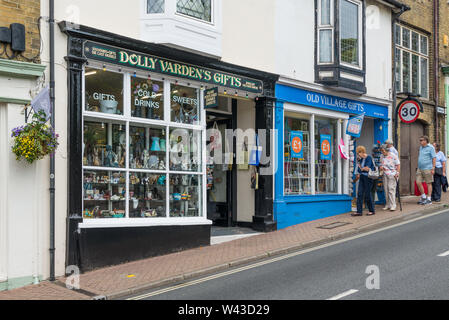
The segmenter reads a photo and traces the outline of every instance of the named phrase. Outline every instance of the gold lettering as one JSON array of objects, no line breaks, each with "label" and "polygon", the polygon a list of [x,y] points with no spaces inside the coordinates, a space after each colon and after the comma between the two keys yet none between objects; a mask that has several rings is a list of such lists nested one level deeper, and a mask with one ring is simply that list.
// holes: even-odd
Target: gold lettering
[{"label": "gold lettering", "polygon": [[136,54],[132,54],[129,58],[129,63],[132,65],[136,65],[138,62],[138,56]]},{"label": "gold lettering", "polygon": [[120,53],[120,63],[128,63],[129,59],[129,55],[126,52],[122,51]]}]

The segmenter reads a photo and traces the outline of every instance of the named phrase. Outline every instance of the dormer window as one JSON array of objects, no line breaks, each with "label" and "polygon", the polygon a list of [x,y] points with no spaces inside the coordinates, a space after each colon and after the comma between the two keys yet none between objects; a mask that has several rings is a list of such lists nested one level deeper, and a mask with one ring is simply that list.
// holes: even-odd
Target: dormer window
[{"label": "dormer window", "polygon": [[205,55],[215,57],[221,57],[222,53],[222,0],[140,0],[142,4],[141,29],[141,40],[156,43],[167,45]]},{"label": "dormer window", "polygon": [[315,81],[338,89],[362,94],[366,92],[365,83],[365,66],[364,37],[365,31],[363,26],[365,17],[364,13],[365,7],[364,1],[358,0],[315,0],[316,12],[316,66]]}]

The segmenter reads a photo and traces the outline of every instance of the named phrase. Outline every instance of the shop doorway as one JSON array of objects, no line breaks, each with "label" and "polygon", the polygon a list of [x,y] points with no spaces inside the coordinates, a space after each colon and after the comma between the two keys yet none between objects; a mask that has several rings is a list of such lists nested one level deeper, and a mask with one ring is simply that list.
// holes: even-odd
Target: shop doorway
[{"label": "shop doorway", "polygon": [[418,121],[410,124],[401,123],[400,132],[400,144],[401,178],[401,183],[400,188],[401,194],[406,195],[414,194],[414,186],[416,171],[418,165],[419,143],[419,138],[425,134],[425,127],[422,122]]},{"label": "shop doorway", "polygon": [[[215,226],[230,227],[237,223],[234,220],[234,196],[233,187],[237,188],[235,181],[235,166],[222,163],[214,163],[207,164],[207,216],[209,220],[212,220]],[[215,111],[206,111],[207,125],[207,129],[218,129],[221,134],[222,140],[219,144],[223,155],[223,160],[227,148],[233,147],[227,146],[225,140],[226,134],[226,130],[233,130],[233,119],[232,114],[223,113]]]}]

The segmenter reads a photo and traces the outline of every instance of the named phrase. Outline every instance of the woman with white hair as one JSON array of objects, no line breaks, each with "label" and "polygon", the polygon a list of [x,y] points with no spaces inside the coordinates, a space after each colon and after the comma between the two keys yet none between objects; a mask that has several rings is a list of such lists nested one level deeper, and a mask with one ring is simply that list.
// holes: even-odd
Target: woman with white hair
[{"label": "woman with white hair", "polygon": [[383,183],[385,192],[386,200],[386,207],[382,210],[396,211],[396,197],[397,179],[399,178],[400,170],[400,162],[398,157],[387,148],[389,147],[385,144],[380,147],[380,151],[382,152],[383,156],[381,159],[381,164],[380,168],[383,173]]},{"label": "woman with white hair", "polygon": [[387,148],[387,150],[398,157],[399,157],[398,152],[394,146],[394,144],[392,140],[388,140],[384,142],[386,143],[385,144]]}]

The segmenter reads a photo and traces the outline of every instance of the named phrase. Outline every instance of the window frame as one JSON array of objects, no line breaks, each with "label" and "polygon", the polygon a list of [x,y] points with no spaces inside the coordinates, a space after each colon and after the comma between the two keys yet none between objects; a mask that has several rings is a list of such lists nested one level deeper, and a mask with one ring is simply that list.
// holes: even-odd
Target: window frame
[{"label": "window frame", "polygon": [[[322,24],[321,19],[321,0],[317,0],[318,4],[317,31],[317,65],[329,65],[334,64],[335,59],[334,54],[335,56],[335,26],[334,28],[335,23],[334,16],[335,12],[334,7],[334,0],[330,0],[329,10],[330,8],[330,24]],[[320,52],[321,48],[320,43],[321,38],[320,37],[320,32],[326,30],[331,30],[331,62],[320,62]]]},{"label": "window frame", "polygon": [[338,18],[339,28],[338,40],[339,54],[339,60],[340,65],[359,70],[363,70],[364,68],[363,58],[364,54],[363,49],[363,45],[365,34],[363,26],[363,14],[364,16],[363,7],[363,3],[359,0],[339,0],[339,7],[338,9],[340,15],[341,2],[342,1],[346,1],[357,5],[358,9],[358,50],[358,65],[356,65],[342,61],[342,57],[341,34],[341,21],[342,23],[341,14]]},{"label": "window frame", "polygon": [[[400,79],[396,79],[400,86],[396,88],[398,92],[404,92],[403,62],[404,51],[410,55],[408,61],[409,59],[409,71],[408,77],[410,84],[410,89],[406,92],[412,92],[413,86],[413,73],[412,66],[413,56],[418,56],[418,94],[421,95],[421,99],[430,100],[430,95],[429,86],[430,82],[429,75],[429,62],[430,60],[428,46],[429,48],[429,36],[419,31],[403,25],[397,23],[394,26],[399,28],[400,32],[399,31],[400,39],[399,44],[395,43],[395,49],[399,50],[399,54],[397,58],[399,62],[398,66],[395,65],[395,72],[398,72],[398,67],[399,69]],[[426,76],[427,90],[427,96],[422,96],[422,63],[423,59],[427,61],[427,72]],[[403,39],[403,32],[405,28],[410,34],[410,44],[409,48],[404,46]],[[419,35],[418,47],[417,51],[412,49],[412,34],[415,33]],[[422,39],[426,39],[426,48],[427,54],[422,54]]]},{"label": "window frame", "polygon": [[[84,66],[82,72],[82,121],[81,138],[84,143],[84,125],[85,121],[120,123],[126,128],[126,149],[125,168],[84,166],[81,162],[82,174],[81,172],[82,186],[84,185],[84,175],[85,171],[125,172],[126,176],[126,195],[125,204],[126,210],[124,218],[108,219],[101,218],[93,219],[84,218],[84,186],[81,195],[83,223],[89,226],[102,225],[145,225],[188,224],[198,220],[207,221],[207,214],[206,167],[206,155],[205,151],[206,131],[204,101],[204,88],[201,84],[173,77],[164,77],[158,74],[150,73],[151,79],[164,83],[164,118],[160,120],[144,118],[133,117],[131,111],[131,79],[134,75],[143,79],[149,75],[140,71],[101,63],[89,60],[89,64]],[[86,89],[85,72],[86,68],[102,70],[105,65],[107,71],[123,74],[123,116],[91,111],[86,111]],[[167,176],[165,185],[166,195],[166,217],[142,218],[130,217],[130,186],[130,176],[133,173],[159,174]],[[145,169],[132,169],[129,161],[130,139],[130,126],[152,126],[162,127],[166,132],[166,157],[165,170]],[[169,161],[169,137],[172,129],[185,129],[199,132],[199,140],[201,140],[198,152],[201,170],[193,171],[178,171],[170,170]],[[191,217],[170,217],[170,175],[198,175],[199,191],[199,215]],[[200,120],[198,124],[189,124],[173,122],[171,118],[171,84],[185,86],[198,90],[199,108],[199,114]]]}]

